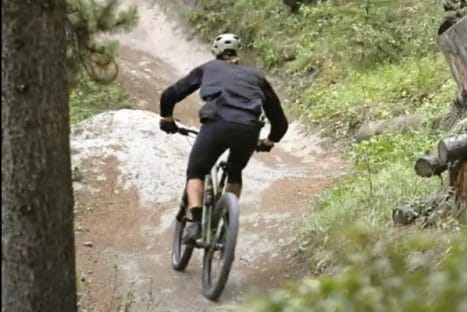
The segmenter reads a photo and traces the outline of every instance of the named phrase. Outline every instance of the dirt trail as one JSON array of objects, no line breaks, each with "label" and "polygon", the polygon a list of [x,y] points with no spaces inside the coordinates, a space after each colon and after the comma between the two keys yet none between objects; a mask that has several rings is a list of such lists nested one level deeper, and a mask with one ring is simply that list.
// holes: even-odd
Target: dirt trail
[{"label": "dirt trail", "polygon": [[[205,311],[217,308],[218,304],[207,301],[201,296],[201,251],[196,252],[185,273],[172,271],[170,264],[171,242],[175,207],[183,185],[186,162],[191,145],[191,139],[179,136],[168,136],[158,130],[158,103],[161,90],[193,67],[210,58],[205,46],[194,40],[188,41],[154,1],[131,1],[140,5],[141,23],[131,34],[120,36],[122,48],[120,54],[121,72],[120,79],[134,97],[133,106],[138,109],[103,113],[74,127],[71,142],[74,163],[83,171],[83,181],[75,183],[77,268],[80,279],[80,305],[82,311]],[[312,196],[327,187],[344,168],[342,161],[326,148],[324,140],[295,122],[278,148],[266,155],[256,154],[245,172],[245,191],[241,201],[240,232],[235,260],[227,286],[220,300],[221,304],[236,302],[252,289],[263,290],[279,286],[287,279],[300,276],[305,268],[295,265],[294,254],[297,250],[297,229]],[[193,96],[176,107],[176,116],[193,127],[198,124],[196,116],[200,103],[197,96]]]}]

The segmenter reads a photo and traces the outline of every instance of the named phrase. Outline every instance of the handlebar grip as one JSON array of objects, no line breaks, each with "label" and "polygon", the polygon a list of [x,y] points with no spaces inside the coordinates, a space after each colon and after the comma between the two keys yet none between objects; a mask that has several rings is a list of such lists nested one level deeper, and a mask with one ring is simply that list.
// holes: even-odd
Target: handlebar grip
[{"label": "handlebar grip", "polygon": [[261,143],[257,145],[256,144],[255,151],[258,152],[270,152],[272,150],[273,146],[269,146]]}]

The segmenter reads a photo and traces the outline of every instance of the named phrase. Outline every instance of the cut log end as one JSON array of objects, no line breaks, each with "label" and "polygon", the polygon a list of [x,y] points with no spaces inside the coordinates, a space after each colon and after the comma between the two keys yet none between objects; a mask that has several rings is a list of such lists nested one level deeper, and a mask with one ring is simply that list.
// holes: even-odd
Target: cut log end
[{"label": "cut log end", "polygon": [[437,155],[433,154],[431,155],[427,155],[422,157],[417,160],[415,164],[415,168],[414,168],[417,175],[423,177],[431,177],[434,175],[439,175],[447,169],[447,165],[446,164],[441,162]]},{"label": "cut log end", "polygon": [[462,134],[455,136],[446,138],[440,141],[438,145],[438,154],[439,158],[442,163],[447,163],[459,160],[467,160],[467,134]]}]

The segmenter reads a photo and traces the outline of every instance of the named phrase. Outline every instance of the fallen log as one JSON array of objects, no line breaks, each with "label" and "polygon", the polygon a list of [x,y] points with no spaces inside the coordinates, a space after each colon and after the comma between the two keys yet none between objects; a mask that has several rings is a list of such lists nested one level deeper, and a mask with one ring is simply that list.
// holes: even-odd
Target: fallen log
[{"label": "fallen log", "polygon": [[439,158],[442,163],[446,163],[453,162],[458,160],[463,161],[467,160],[467,134],[462,134],[443,139],[439,142],[438,147],[438,154]]},{"label": "fallen log", "polygon": [[431,177],[435,175],[439,175],[447,169],[447,164],[442,162],[436,154],[432,154],[430,155],[426,155],[418,159],[415,164],[415,171],[418,176],[423,177]]}]

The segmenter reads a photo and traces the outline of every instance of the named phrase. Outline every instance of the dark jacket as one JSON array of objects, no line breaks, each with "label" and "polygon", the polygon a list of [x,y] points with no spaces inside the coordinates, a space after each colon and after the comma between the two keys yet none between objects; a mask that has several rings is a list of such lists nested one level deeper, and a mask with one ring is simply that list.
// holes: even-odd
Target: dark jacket
[{"label": "dark jacket", "polygon": [[201,122],[208,120],[219,120],[255,126],[260,126],[260,117],[263,111],[271,124],[271,130],[268,137],[271,141],[278,142],[284,135],[288,127],[288,123],[281,106],[279,99],[269,83],[263,75],[254,69],[248,67],[219,60],[212,60],[192,70],[189,74],[166,89],[162,94],[160,101],[160,110],[163,117],[172,116],[174,105],[200,88],[200,96],[205,103],[199,113]]}]

